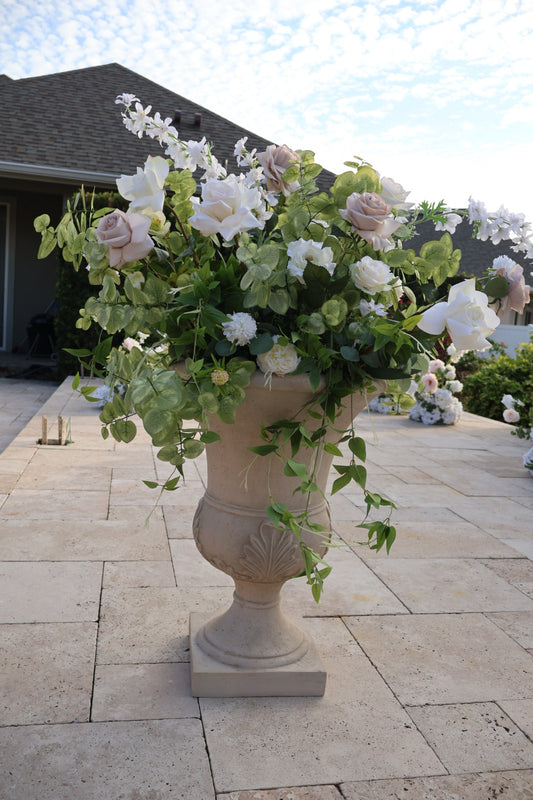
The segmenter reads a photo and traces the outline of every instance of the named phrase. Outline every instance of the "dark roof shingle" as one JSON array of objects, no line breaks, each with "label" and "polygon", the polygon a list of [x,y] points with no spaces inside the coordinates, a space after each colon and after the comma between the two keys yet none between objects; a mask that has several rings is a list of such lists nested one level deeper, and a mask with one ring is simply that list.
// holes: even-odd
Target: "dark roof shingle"
[{"label": "dark roof shingle", "polygon": [[[115,104],[115,97],[124,92],[135,93],[144,105],[152,104],[152,112],[159,111],[162,117],[173,117],[176,110],[181,109],[181,121],[177,127],[183,140],[207,138],[213,145],[214,153],[223,164],[227,158],[231,169],[235,164],[233,153],[235,142],[244,135],[248,136],[248,147],[264,150],[271,142],[128,69],[116,63],[107,65],[15,80],[0,75],[0,161],[106,173],[117,175],[131,173],[144,162],[148,154],[160,155],[164,152],[158,143],[146,137],[140,139],[125,129],[121,121],[121,106]],[[201,114],[201,125],[194,124],[196,114]]]}]

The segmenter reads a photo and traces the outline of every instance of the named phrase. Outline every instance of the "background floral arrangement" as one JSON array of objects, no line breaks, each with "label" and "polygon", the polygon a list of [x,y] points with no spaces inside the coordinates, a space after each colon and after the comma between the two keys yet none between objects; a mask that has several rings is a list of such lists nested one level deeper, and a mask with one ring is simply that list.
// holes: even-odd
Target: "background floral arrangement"
[{"label": "background floral arrangement", "polygon": [[[252,375],[259,368],[268,383],[270,376],[306,373],[314,390],[324,375],[326,386],[308,413],[323,420],[315,436],[306,435],[304,425],[259,427],[256,455],[278,456],[287,463],[286,446],[290,449],[293,466],[302,447],[324,448],[324,434],[353,391],[373,392],[381,380],[394,380],[400,395],[409,389],[412,376],[426,373],[435,343],[448,332],[458,351],[485,349],[503,307],[529,295],[520,265],[496,264],[486,287],[492,301],[472,280],[459,280],[460,252],[453,249],[450,233],[467,216],[478,238],[511,239],[515,250],[532,258],[531,228],[522,215],[488,213],[482,204],[471,202],[468,212],[454,213],[442,203],[413,205],[403,187],[358,158],[346,163],[348,170],[337,176],[328,192],[318,190],[315,180],[322,170],[310,152],[272,145],[263,153],[247,150],[245,138],[235,145],[237,172],[228,174],[206,141],[183,141],[169,120],[143,106],[133,94],[119,96],[125,127],[140,138],[145,134],[159,141],[167,157],[150,157],[135,175],[117,179],[118,192],[129,202],[128,210],[94,209],[83,191],[54,228],[45,213],[34,221],[42,239],[39,256],[47,256],[57,244],[76,269],[85,264],[90,283],[103,288],[81,308],[77,327],[85,330],[95,323],[107,334],[94,350],[72,350],[87,368],[104,377],[110,393],[100,415],[103,436],[127,442],[134,438],[138,418],[159,449],[158,458],[174,467],[176,473],[161,485],[175,489],[187,460],[200,454],[217,436],[208,428],[211,414],[231,424]],[[338,466],[333,492],[355,479],[363,491],[367,507],[393,504],[366,488],[364,443],[352,429],[339,432],[339,440],[349,443],[351,465]],[[363,524],[371,547],[390,546],[396,532],[389,520]],[[406,244],[425,220],[433,220],[439,235],[416,251]],[[317,490],[312,474],[301,476],[304,495]],[[278,525],[297,530],[288,508]],[[91,400],[90,387],[80,389]],[[321,578],[307,573],[310,583]],[[330,453],[342,454],[331,444]]]},{"label": "background floral arrangement", "polygon": [[410,419],[421,422],[427,425],[440,424],[449,425],[454,424],[460,419],[463,409],[462,403],[454,395],[462,390],[463,386],[461,382],[456,379],[456,370],[452,363],[445,364],[441,359],[435,359],[429,363],[427,372],[420,378],[415,395],[415,403],[409,414]]},{"label": "background floral arrangement", "polygon": [[[510,394],[504,394],[501,401],[504,408],[502,416],[504,421],[514,426],[512,433],[520,438],[527,438],[533,441],[533,404],[529,405],[520,400],[515,398]],[[523,455],[523,461],[524,467],[528,470],[529,474],[533,476],[533,447]]]}]

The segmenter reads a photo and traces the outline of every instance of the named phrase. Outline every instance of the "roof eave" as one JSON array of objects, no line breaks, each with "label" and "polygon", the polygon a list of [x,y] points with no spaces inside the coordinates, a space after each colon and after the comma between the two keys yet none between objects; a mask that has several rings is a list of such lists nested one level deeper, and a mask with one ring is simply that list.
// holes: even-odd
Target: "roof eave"
[{"label": "roof eave", "polygon": [[31,178],[56,183],[79,185],[80,183],[94,185],[110,186],[115,184],[118,174],[105,173],[88,170],[66,168],[36,164],[4,161],[0,160],[0,176],[9,177]]}]

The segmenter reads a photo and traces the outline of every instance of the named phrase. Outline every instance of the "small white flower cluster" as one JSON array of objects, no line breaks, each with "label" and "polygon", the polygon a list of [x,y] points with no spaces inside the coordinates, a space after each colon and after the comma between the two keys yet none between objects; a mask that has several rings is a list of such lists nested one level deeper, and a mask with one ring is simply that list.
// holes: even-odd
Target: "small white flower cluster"
[{"label": "small white flower cluster", "polygon": [[116,99],[114,103],[124,105],[126,109],[122,114],[123,123],[127,129],[141,138],[145,135],[157,140],[162,146],[166,146],[165,153],[171,158],[178,169],[189,169],[192,173],[198,168],[205,170],[201,180],[223,177],[228,173],[211,152],[209,145],[204,137],[199,141],[192,140],[186,141],[181,140],[177,129],[173,126],[170,118],[162,119],[158,111],[151,117],[151,106],[143,107],[136,96],[129,94],[121,94]]},{"label": "small white flower cluster", "polygon": [[496,245],[505,240],[512,240],[511,248],[516,252],[524,252],[527,258],[533,258],[533,225],[525,220],[525,215],[521,213],[512,213],[502,205],[497,212],[488,212],[483,202],[477,201],[470,197],[468,210],[470,222],[474,225],[477,238],[483,241],[490,240]]},{"label": "small white flower cluster", "polygon": [[[409,414],[410,419],[421,422],[427,425],[441,424],[448,425],[455,424],[461,417],[463,408],[461,403],[454,395],[462,390],[463,384],[456,377],[455,367],[451,364],[445,365],[441,359],[435,359],[429,364],[427,373],[421,377],[418,389],[415,395],[416,402]],[[439,387],[439,379],[443,382],[443,386]]]}]

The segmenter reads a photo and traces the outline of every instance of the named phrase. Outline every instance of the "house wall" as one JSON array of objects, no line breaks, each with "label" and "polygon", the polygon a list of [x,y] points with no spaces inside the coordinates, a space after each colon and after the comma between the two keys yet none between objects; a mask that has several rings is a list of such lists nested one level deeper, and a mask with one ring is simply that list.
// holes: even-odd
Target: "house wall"
[{"label": "house wall", "polygon": [[54,225],[60,219],[63,205],[64,188],[59,186],[46,187],[41,184],[7,179],[0,182],[0,199],[9,209],[9,224],[6,259],[7,276],[0,294],[0,301],[6,304],[7,329],[0,348],[8,353],[14,350],[26,351],[28,347],[26,328],[34,315],[44,313],[55,297],[57,274],[57,257],[55,253],[43,260],[38,260],[37,255],[41,239],[34,229],[33,219],[43,213],[48,213]]},{"label": "house wall", "polygon": [[16,212],[15,265],[13,306],[12,349],[21,346],[26,336],[26,329],[33,315],[44,313],[54,300],[56,291],[57,269],[57,257],[55,253],[43,260],[36,259],[41,237],[33,228],[33,219],[43,213],[49,213],[53,221],[60,218],[63,199],[63,194],[55,195],[31,192],[20,192],[17,197]]}]

